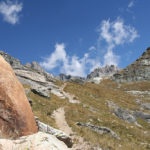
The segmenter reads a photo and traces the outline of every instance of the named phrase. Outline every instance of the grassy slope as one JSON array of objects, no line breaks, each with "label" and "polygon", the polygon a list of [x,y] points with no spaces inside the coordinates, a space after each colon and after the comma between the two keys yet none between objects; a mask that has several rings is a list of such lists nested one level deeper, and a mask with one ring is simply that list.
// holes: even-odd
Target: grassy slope
[{"label": "grassy slope", "polygon": [[[104,147],[108,147],[113,150],[135,150],[133,149],[139,150],[150,149],[150,147],[144,145],[140,145],[140,143],[150,143],[150,124],[149,124],[142,120],[138,119],[138,123],[140,123],[144,128],[140,128],[131,123],[127,123],[113,115],[109,110],[107,103],[107,100],[112,100],[116,104],[123,108],[127,108],[131,110],[139,110],[139,106],[137,105],[135,100],[138,98],[146,102],[148,101],[147,99],[136,97],[138,96],[133,96],[125,92],[126,89],[131,90],[150,90],[150,82],[136,83],[132,83],[120,84],[118,89],[118,84],[109,80],[104,80],[101,84],[97,85],[91,83],[87,83],[83,85],[75,83],[68,82],[65,91],[73,94],[80,100],[81,104],[70,104],[67,100],[63,100],[59,98],[54,95],[51,95],[51,100],[48,100],[41,97],[30,92],[29,96],[33,101],[33,110],[34,114],[40,118],[40,120],[56,128],[55,120],[51,118],[51,115],[54,110],[62,106],[65,106],[66,115],[66,119],[68,123],[77,134],[83,137],[87,141],[88,141],[94,145],[100,144]],[[119,141],[113,138],[109,135],[100,135],[86,128],[79,127],[74,124],[77,122],[83,122],[85,123],[90,122],[95,125],[100,126],[105,126],[110,128],[120,136],[121,140]],[[144,134],[144,131],[148,131],[149,135]],[[63,83],[59,83],[60,85]]]},{"label": "grassy slope", "polygon": [[[73,127],[74,131],[83,136],[87,141],[91,141],[91,143],[103,145],[104,147],[108,146],[115,150],[120,149],[126,150],[127,149],[133,149],[140,150],[145,149],[147,148],[145,146],[141,146],[138,144],[142,142],[145,143],[150,143],[150,136],[145,135],[143,131],[148,130],[150,131],[150,125],[144,121],[139,119],[138,118],[138,123],[142,124],[143,128],[142,129],[138,127],[133,124],[127,123],[120,119],[110,113],[107,103],[107,100],[111,100],[116,104],[123,108],[127,108],[133,110],[139,110],[139,108],[135,101],[138,97],[133,96],[124,92],[124,88],[129,88],[133,90],[136,88],[136,90],[143,89],[144,87],[147,91],[148,90],[150,89],[150,83],[139,84],[138,82],[135,86],[135,84],[123,84],[122,83],[121,88],[117,88],[118,84],[113,82],[109,80],[104,80],[101,84],[97,85],[89,83],[84,84],[86,85],[81,85],[74,83],[68,83],[66,89],[65,87],[65,91],[66,91],[73,94],[77,97],[78,97],[81,102],[81,104],[77,105],[70,105],[66,109],[66,117],[69,124],[69,125]],[[99,135],[84,128],[77,127],[74,123],[79,121],[84,122],[90,122],[95,125],[108,127],[114,131],[119,135],[121,139],[120,141],[116,140],[111,137],[107,135]],[[90,111],[90,107],[92,107],[97,111],[95,112]],[[83,107],[83,104],[86,104],[86,107]],[[120,148],[119,146],[121,143],[122,147]],[[103,121],[99,121],[98,118],[101,120]]]},{"label": "grassy slope", "polygon": [[[50,99],[45,98],[33,93],[33,92],[30,91],[27,97],[32,99],[32,108],[34,115],[38,117],[40,121],[41,121],[52,126],[57,128],[56,123],[55,125],[55,121],[51,116],[54,110],[55,110],[62,106],[65,106],[67,102],[67,100],[63,100],[53,94],[50,94]],[[24,88],[30,89],[30,87],[26,85],[24,85]]]}]

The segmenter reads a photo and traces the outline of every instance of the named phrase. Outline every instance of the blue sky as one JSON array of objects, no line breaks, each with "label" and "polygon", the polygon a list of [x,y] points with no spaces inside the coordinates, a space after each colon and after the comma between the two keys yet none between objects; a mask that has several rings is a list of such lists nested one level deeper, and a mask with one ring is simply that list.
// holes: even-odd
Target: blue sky
[{"label": "blue sky", "polygon": [[137,59],[150,44],[149,32],[150,23],[149,12],[150,0],[73,0],[0,0],[0,49],[21,60],[24,65],[26,62],[37,61],[49,72],[54,74],[63,73],[74,75],[84,76],[96,67],[113,64],[123,68]]}]

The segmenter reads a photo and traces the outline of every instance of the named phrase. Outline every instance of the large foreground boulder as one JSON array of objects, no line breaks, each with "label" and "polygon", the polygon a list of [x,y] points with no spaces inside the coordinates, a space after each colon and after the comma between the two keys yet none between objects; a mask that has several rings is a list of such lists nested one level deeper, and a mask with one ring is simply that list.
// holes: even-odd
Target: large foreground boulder
[{"label": "large foreground boulder", "polygon": [[0,56],[0,137],[10,138],[14,138],[27,135],[32,134],[37,132],[37,128],[35,120],[29,103],[26,97],[23,86],[20,83],[17,79],[13,70],[8,63],[4,60],[2,56]]}]

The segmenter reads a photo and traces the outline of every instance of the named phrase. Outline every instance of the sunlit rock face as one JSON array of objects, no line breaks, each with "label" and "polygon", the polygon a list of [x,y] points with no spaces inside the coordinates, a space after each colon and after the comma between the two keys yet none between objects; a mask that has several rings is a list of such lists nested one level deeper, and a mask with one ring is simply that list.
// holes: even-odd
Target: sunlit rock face
[{"label": "sunlit rock face", "polygon": [[150,80],[150,47],[148,48],[147,48],[145,52],[134,62],[120,72],[113,75],[112,79],[118,82],[128,82],[139,81],[143,81]]},{"label": "sunlit rock face", "polygon": [[101,67],[94,69],[91,73],[87,75],[87,80],[91,82],[98,83],[96,84],[101,83],[99,82],[103,79],[109,78],[114,74],[121,70],[122,69],[120,69],[113,65],[106,65],[105,67]]}]

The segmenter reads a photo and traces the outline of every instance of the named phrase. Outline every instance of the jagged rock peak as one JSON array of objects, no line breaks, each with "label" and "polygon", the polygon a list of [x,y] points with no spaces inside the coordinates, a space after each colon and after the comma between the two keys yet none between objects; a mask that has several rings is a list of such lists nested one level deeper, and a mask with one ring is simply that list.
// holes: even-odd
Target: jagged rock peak
[{"label": "jagged rock peak", "polygon": [[150,47],[148,47],[138,59],[134,62],[128,66],[120,72],[113,75],[112,79],[115,81],[120,82],[128,82],[139,81],[143,81],[150,80]]},{"label": "jagged rock peak", "polygon": [[39,62],[34,61],[30,63],[29,62],[25,64],[25,68],[26,67],[30,69],[34,70],[39,73],[43,75],[49,80],[55,79],[53,78],[55,77],[51,74],[45,71],[38,63]]},{"label": "jagged rock peak", "polygon": [[31,68],[37,71],[41,72],[45,72],[45,70],[37,63],[39,62],[33,61],[30,63],[29,62],[25,64],[25,67]]},{"label": "jagged rock peak", "polygon": [[19,59],[17,59],[2,51],[0,51],[0,55],[14,68],[18,68],[22,67],[22,66]]},{"label": "jagged rock peak", "polygon": [[112,75],[120,70],[119,68],[118,68],[114,65],[107,65],[104,67],[99,67],[93,70],[91,73],[87,75],[87,79],[92,79],[96,77],[102,77],[100,78],[107,77],[112,76]]}]

